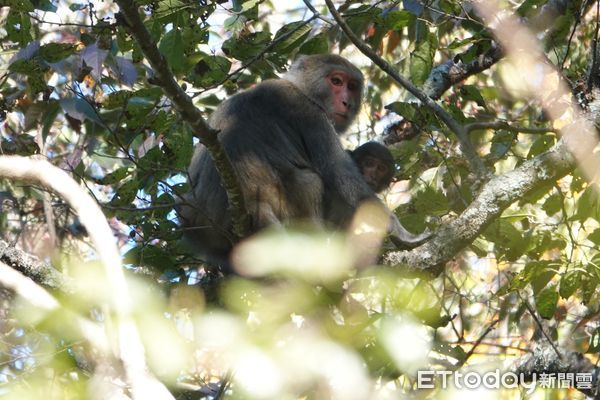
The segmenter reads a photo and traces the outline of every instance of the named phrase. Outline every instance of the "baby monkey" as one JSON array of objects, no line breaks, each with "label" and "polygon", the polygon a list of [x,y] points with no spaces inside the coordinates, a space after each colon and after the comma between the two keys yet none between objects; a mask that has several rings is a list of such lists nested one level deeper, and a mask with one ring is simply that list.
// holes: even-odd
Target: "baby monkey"
[{"label": "baby monkey", "polygon": [[387,147],[377,142],[370,141],[349,152],[361,173],[364,179],[374,192],[379,193],[388,188],[392,181],[395,171],[395,162],[391,153]]},{"label": "baby monkey", "polygon": [[[388,188],[393,179],[395,171],[395,162],[391,153],[388,148],[380,143],[371,141],[364,144],[349,153],[357,166],[365,181],[371,188],[374,192],[379,193]],[[396,216],[392,213],[390,220],[390,239],[398,248],[407,248],[414,247],[419,245],[431,237],[431,233],[427,231],[419,235],[415,235],[407,231],[400,223]],[[410,246],[406,245],[410,242]]]}]

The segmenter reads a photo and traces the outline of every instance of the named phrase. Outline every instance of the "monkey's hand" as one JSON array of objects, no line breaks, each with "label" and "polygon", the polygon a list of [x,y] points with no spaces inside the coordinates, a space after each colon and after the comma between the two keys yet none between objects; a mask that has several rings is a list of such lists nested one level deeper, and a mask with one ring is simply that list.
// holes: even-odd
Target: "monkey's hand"
[{"label": "monkey's hand", "polygon": [[390,222],[388,232],[390,239],[395,246],[401,249],[410,249],[419,246],[429,239],[434,234],[428,230],[420,234],[414,234],[410,232],[403,227],[397,217],[393,213],[390,216]]}]

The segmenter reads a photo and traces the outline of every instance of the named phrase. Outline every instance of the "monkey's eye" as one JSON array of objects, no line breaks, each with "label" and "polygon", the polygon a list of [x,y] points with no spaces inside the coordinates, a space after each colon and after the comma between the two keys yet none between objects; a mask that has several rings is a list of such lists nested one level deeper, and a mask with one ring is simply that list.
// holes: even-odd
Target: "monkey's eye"
[{"label": "monkey's eye", "polygon": [[351,91],[357,91],[359,89],[359,85],[358,83],[354,81],[350,81],[348,84],[348,89]]},{"label": "monkey's eye", "polygon": [[378,162],[372,158],[370,157],[366,157],[363,162],[364,166],[368,168],[378,167]]},{"label": "monkey's eye", "polygon": [[343,81],[340,77],[334,76],[330,78],[331,83],[336,86],[341,86],[343,85]]}]

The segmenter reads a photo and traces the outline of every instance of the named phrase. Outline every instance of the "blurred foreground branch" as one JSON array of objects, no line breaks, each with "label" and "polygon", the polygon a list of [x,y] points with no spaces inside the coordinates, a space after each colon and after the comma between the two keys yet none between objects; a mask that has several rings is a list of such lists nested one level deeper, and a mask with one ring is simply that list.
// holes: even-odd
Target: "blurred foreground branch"
[{"label": "blurred foreground branch", "polygon": [[164,385],[148,374],[142,345],[137,328],[131,316],[133,306],[120,261],[120,256],[111,230],[98,204],[88,195],[79,186],[67,173],[45,161],[16,156],[0,156],[0,177],[39,185],[54,192],[67,201],[79,217],[93,242],[104,267],[108,284],[114,296],[111,306],[116,313],[115,334],[118,342],[114,349],[125,373],[125,380],[129,383],[134,399],[150,398],[161,399],[169,399],[173,398]]}]

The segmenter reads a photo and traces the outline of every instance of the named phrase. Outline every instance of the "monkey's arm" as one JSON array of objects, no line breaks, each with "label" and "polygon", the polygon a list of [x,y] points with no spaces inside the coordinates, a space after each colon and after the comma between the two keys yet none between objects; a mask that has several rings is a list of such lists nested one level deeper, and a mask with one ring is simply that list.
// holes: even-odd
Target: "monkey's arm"
[{"label": "monkey's arm", "polygon": [[389,233],[390,239],[394,245],[400,248],[413,248],[419,246],[431,237],[432,233],[426,230],[426,231],[420,234],[414,234],[406,230],[401,224],[397,217],[392,213],[390,215],[390,220]]}]

